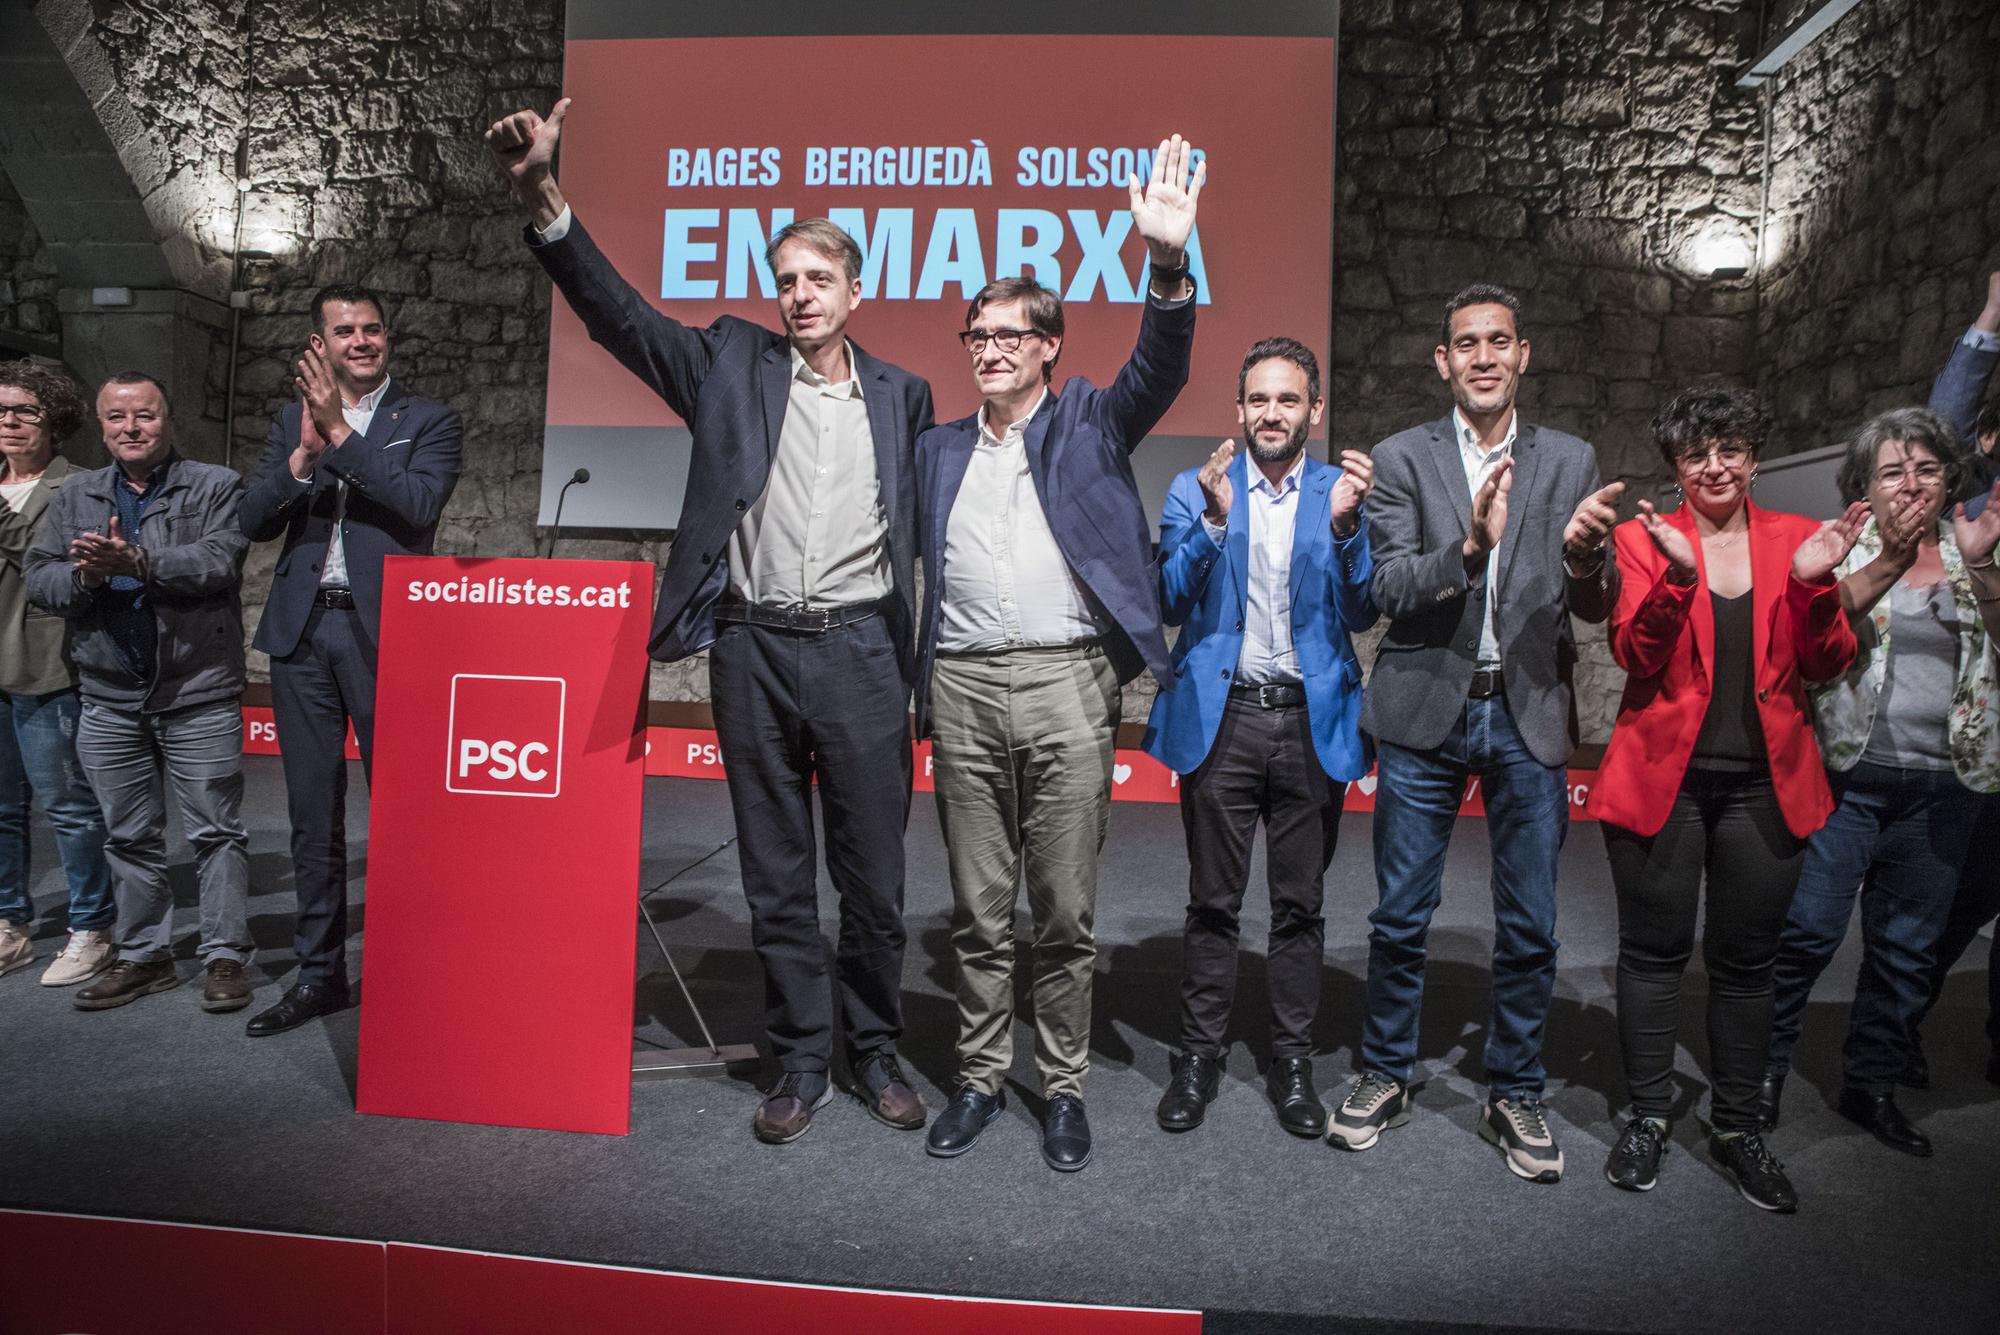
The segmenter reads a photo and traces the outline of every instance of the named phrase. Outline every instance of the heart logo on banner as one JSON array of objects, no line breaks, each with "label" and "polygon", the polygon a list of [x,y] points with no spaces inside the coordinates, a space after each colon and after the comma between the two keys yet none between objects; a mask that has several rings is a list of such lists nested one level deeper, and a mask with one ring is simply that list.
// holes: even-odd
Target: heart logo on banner
[{"label": "heart logo on banner", "polygon": [[1122,785],[1129,779],[1133,771],[1131,764],[1114,764],[1113,776],[1115,785]]},{"label": "heart logo on banner", "polygon": [[1364,795],[1372,795],[1377,789],[1377,774],[1372,771],[1355,782],[1355,784]]}]

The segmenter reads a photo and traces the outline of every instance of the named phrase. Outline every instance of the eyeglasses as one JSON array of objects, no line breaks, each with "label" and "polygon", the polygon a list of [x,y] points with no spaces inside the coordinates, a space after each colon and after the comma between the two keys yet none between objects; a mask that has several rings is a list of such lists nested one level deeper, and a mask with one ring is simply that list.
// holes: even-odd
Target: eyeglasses
[{"label": "eyeglasses", "polygon": [[0,417],[11,415],[24,424],[33,425],[41,423],[47,415],[44,408],[36,404],[0,404]]},{"label": "eyeglasses", "polygon": [[1944,465],[1934,462],[1924,462],[1907,468],[1902,465],[1888,465],[1874,472],[1874,481],[1888,487],[1899,486],[1906,476],[1914,475],[1919,482],[1926,485],[1941,481],[1946,473]]},{"label": "eyeglasses", "polygon": [[1706,467],[1711,460],[1729,470],[1739,469],[1751,458],[1752,450],[1740,445],[1717,445],[1701,451],[1690,450],[1680,455],[1676,462],[1679,469],[1684,472],[1696,472]]},{"label": "eyeglasses", "polygon": [[969,329],[961,332],[958,337],[969,353],[978,354],[990,341],[1002,352],[1011,354],[1019,350],[1023,340],[1030,337],[1042,337],[1040,331],[1008,328],[999,328],[990,330]]}]

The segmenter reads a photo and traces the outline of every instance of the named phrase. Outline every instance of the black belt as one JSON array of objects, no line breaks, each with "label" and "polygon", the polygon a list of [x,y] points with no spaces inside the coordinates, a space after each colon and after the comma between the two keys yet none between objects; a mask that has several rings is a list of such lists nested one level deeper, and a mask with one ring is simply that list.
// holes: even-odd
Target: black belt
[{"label": "black belt", "polygon": [[821,634],[857,623],[882,612],[886,599],[836,606],[810,607],[802,603],[780,606],[757,603],[731,598],[717,602],[714,618],[719,622],[737,622],[808,634]]},{"label": "black belt", "polygon": [[356,605],[351,589],[341,587],[321,586],[316,593],[314,601],[316,606],[334,609],[353,609]]},{"label": "black belt", "polygon": [[1504,691],[1502,673],[1500,669],[1476,670],[1472,675],[1471,684],[1467,694],[1471,699],[1484,699],[1502,695]]},{"label": "black belt", "polygon": [[1302,683],[1285,682],[1281,683],[1249,684],[1241,683],[1232,684],[1229,690],[1230,696],[1252,703],[1265,710],[1301,707],[1307,703]]}]

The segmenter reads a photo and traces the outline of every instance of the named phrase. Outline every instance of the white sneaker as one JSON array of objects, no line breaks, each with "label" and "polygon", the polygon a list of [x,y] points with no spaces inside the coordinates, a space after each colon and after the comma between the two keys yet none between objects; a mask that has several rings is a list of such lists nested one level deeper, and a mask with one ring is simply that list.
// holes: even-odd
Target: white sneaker
[{"label": "white sneaker", "polygon": [[87,929],[72,932],[67,943],[40,979],[42,986],[58,987],[74,985],[92,978],[109,968],[115,955],[108,931]]},{"label": "white sneaker", "polygon": [[27,967],[35,962],[29,925],[0,920],[0,977]]}]

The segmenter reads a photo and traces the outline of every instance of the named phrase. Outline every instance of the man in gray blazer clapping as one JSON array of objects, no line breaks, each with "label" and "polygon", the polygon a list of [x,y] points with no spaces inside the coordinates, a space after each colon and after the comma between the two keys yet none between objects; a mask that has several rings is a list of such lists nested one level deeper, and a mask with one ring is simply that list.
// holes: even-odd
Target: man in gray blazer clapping
[{"label": "man in gray blazer clapping", "polygon": [[1446,850],[1469,778],[1481,780],[1488,817],[1495,921],[1491,1015],[1484,1061],[1490,1096],[1479,1128],[1517,1175],[1535,1182],[1559,1181],[1563,1160],[1542,1114],[1542,1038],[1556,971],[1556,871],[1568,816],[1565,765],[1577,739],[1570,675],[1575,655],[1569,615],[1601,623],[1616,597],[1606,544],[1622,483],[1602,488],[1593,448],[1579,438],[1519,422],[1513,399],[1531,351],[1519,328],[1519,300],[1501,288],[1468,286],[1448,302],[1435,362],[1456,403],[1449,416],[1388,438],[1373,451],[1376,485],[1370,508],[1374,601],[1389,621],[1364,699],[1361,727],[1378,742],[1379,775],[1373,831],[1379,899],[1371,921],[1366,1021],[1357,1079],[1328,1125],[1330,1142],[1356,1151],[1371,1148],[1383,1130],[1407,1122],[1430,920],[1439,902]]}]

